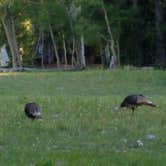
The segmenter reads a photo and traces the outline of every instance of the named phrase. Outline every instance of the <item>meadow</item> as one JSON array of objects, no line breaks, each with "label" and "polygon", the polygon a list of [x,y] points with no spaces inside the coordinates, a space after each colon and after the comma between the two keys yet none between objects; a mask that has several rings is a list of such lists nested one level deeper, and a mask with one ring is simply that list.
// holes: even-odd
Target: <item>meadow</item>
[{"label": "meadow", "polygon": [[[131,70],[89,70],[73,72],[33,72],[11,73],[0,73],[0,165],[3,166],[60,166],[119,166],[147,166],[166,165],[166,72],[157,70]],[[130,110],[124,109],[117,110],[115,109],[122,101],[125,96],[135,93],[143,94],[159,106],[157,108],[145,107],[138,108],[133,116]],[[33,121],[27,118],[23,112],[25,103],[33,101],[37,102],[42,107],[43,121]],[[139,147],[134,146],[135,140],[142,140],[143,146]],[[146,134],[151,134],[155,135],[155,139],[146,139]]]}]

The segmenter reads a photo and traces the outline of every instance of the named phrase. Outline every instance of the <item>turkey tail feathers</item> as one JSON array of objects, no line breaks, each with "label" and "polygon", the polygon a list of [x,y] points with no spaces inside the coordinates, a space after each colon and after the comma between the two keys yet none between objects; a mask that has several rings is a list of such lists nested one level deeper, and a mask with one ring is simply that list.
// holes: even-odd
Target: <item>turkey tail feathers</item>
[{"label": "turkey tail feathers", "polygon": [[146,105],[153,107],[157,107],[158,106],[154,104],[150,101],[143,104]]}]

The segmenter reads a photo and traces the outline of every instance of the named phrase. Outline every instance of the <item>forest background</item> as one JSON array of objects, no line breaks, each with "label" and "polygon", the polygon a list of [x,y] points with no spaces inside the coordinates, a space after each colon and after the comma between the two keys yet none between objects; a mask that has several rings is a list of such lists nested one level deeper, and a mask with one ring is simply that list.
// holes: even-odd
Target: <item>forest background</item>
[{"label": "forest background", "polygon": [[111,63],[111,59],[114,59],[115,65],[120,66],[128,65],[139,66],[153,66],[161,68],[166,67],[166,21],[166,1],[164,0],[81,0],[0,0],[0,46],[6,44],[8,53],[10,58],[10,67],[33,66],[43,66],[41,67],[52,66],[56,67],[65,66],[80,66],[85,67],[89,65],[98,64],[103,66],[104,68],[113,67]]}]

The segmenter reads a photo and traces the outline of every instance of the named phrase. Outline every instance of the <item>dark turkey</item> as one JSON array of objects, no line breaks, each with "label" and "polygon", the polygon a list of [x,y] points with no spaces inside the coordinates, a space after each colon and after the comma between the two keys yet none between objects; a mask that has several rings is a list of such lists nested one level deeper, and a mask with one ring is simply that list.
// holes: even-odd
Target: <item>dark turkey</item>
[{"label": "dark turkey", "polygon": [[120,107],[126,107],[132,109],[132,112],[134,112],[135,108],[137,108],[139,106],[145,105],[153,107],[156,107],[156,105],[151,102],[153,101],[148,100],[146,97],[141,94],[137,95],[130,95],[125,98],[121,104]]},{"label": "dark turkey", "polygon": [[26,116],[34,120],[35,119],[42,119],[41,112],[41,110],[38,104],[34,103],[27,103],[24,108],[24,109]]}]

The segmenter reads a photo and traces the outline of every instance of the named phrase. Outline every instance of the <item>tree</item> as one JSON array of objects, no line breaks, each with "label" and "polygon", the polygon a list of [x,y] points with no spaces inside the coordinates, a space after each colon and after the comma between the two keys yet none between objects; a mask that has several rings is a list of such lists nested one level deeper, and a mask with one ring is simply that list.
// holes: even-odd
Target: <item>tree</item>
[{"label": "tree", "polygon": [[13,67],[17,67],[17,66],[21,67],[21,61],[19,53],[17,38],[16,34],[15,23],[15,15],[18,11],[18,5],[17,7],[18,2],[13,0],[7,0],[3,1],[1,0],[0,3],[0,8],[1,22],[5,31],[6,36],[11,53],[12,57],[12,65]]}]

